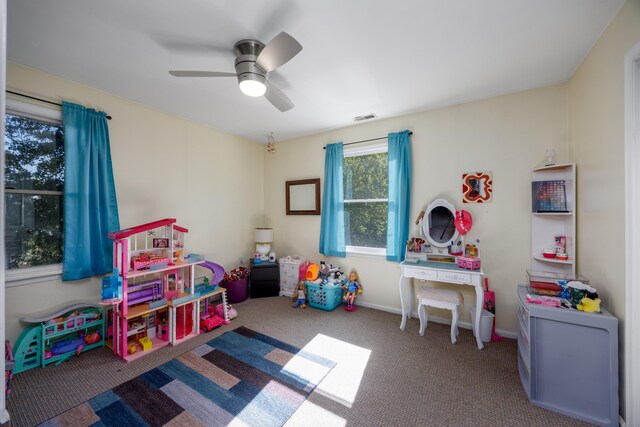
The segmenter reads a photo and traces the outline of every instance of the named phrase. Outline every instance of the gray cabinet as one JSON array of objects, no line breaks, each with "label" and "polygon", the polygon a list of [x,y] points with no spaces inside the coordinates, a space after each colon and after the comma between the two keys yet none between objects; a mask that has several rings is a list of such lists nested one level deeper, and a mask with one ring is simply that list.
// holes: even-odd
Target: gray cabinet
[{"label": "gray cabinet", "polygon": [[518,310],[518,367],[520,379],[530,401],[538,406],[595,424],[607,426],[618,426],[619,421],[618,380],[618,320],[604,309],[601,314],[584,313],[580,311],[525,303],[527,288],[521,284],[518,288],[519,305]]}]

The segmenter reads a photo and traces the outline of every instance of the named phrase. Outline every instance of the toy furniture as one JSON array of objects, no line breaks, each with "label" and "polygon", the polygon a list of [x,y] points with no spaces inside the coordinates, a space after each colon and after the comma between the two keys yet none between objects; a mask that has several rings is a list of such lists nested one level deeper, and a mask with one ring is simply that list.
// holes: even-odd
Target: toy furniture
[{"label": "toy furniture", "polygon": [[425,308],[427,306],[451,310],[452,312],[451,335],[451,341],[453,345],[457,342],[458,329],[457,324],[459,317],[459,306],[463,301],[463,297],[460,292],[451,290],[426,287],[422,287],[415,293],[418,300],[418,310],[420,322],[420,327],[419,334],[424,337],[424,332],[427,326],[428,318]]},{"label": "toy furniture", "polygon": [[162,281],[159,279],[154,279],[149,281],[139,283],[128,287],[128,299],[127,304],[130,306],[149,301],[157,301],[162,293]]},{"label": "toy furniture", "polygon": [[[113,232],[108,235],[114,242],[114,274],[121,283],[121,299],[107,299],[101,302],[109,307],[108,344],[116,355],[127,361],[133,360],[167,345],[175,345],[198,334],[200,329],[200,301],[215,295],[222,295],[222,303],[226,306],[226,291],[214,285],[195,287],[195,265],[206,263],[206,267],[215,272],[214,282],[220,280],[218,272],[224,270],[217,264],[204,261],[203,257],[195,255],[187,256],[185,252],[185,236],[188,230],[175,224],[176,220],[169,218]],[[110,283],[116,283],[115,279],[109,278],[109,288],[113,287]]]},{"label": "toy furniture", "polygon": [[118,273],[117,269],[114,269],[113,274],[102,279],[102,290],[101,297],[102,301],[119,302],[122,298],[122,278]]},{"label": "toy furniture", "polygon": [[299,275],[299,271],[300,265],[306,261],[305,259],[297,256],[292,257],[290,256],[279,259],[279,264],[280,290],[279,295],[284,296],[291,297],[300,280]]},{"label": "toy furniture", "polygon": [[435,281],[463,285],[469,285],[475,287],[476,297],[475,325],[474,332],[478,349],[483,349],[483,345],[480,334],[480,321],[482,309],[484,302],[483,277],[483,269],[473,271],[459,268],[456,264],[430,261],[419,261],[416,263],[409,263],[405,262],[400,263],[401,275],[399,281],[400,296],[402,312],[402,317],[400,329],[404,330],[407,319],[411,316],[414,296],[412,279]]},{"label": "toy furniture", "polygon": [[606,426],[619,426],[618,368],[618,320],[604,309],[598,314],[526,303],[527,289],[526,285],[518,285],[518,369],[521,383],[532,404],[594,424]]},{"label": "toy furniture", "polygon": [[250,266],[250,297],[253,298],[274,296],[278,296],[280,292],[280,272],[278,262],[262,262],[259,264],[255,264],[252,258]]},{"label": "toy furniture", "polygon": [[14,374],[39,366],[45,366],[52,363],[58,364],[72,356],[104,345],[105,325],[102,307],[98,305],[81,303],[69,306],[52,314],[38,318],[32,317],[21,320],[34,325],[25,328],[19,337],[14,348]]},{"label": "toy furniture", "polygon": [[479,257],[457,256],[457,263],[458,267],[470,270],[479,270],[481,267],[481,262]]}]

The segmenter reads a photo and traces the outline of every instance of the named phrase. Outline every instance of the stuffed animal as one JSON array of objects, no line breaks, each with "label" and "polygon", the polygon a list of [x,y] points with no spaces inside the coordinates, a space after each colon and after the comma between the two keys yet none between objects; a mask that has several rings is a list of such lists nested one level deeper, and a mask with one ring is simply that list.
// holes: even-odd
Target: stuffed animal
[{"label": "stuffed animal", "polygon": [[584,297],[577,306],[576,308],[581,311],[589,313],[600,313],[600,307],[601,299],[599,298],[592,299],[587,297]]},{"label": "stuffed animal", "polygon": [[318,279],[319,270],[319,266],[316,264],[310,264],[307,269],[306,274],[306,280],[309,281],[314,281]]},{"label": "stuffed animal", "polygon": [[292,302],[291,306],[294,308],[299,308],[304,309],[306,308],[307,294],[306,287],[303,281],[300,281],[297,286],[292,295]]},{"label": "stuffed animal", "polygon": [[578,308],[578,306],[584,298],[588,298],[594,300],[598,298],[598,295],[596,289],[588,285],[578,281],[569,281],[562,289],[561,296],[566,299],[573,308]]},{"label": "stuffed animal", "polygon": [[326,264],[326,262],[325,261],[321,261],[320,264],[320,273],[321,277],[325,278],[329,276],[330,274],[330,266]]}]

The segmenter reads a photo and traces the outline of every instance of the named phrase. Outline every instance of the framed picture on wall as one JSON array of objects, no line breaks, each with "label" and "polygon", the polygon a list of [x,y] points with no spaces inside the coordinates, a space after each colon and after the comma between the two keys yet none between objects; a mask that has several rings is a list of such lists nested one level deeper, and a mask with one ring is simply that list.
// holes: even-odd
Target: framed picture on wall
[{"label": "framed picture on wall", "polygon": [[169,246],[169,239],[165,238],[154,238],[153,241],[153,247],[156,248],[168,248]]},{"label": "framed picture on wall", "polygon": [[492,193],[492,177],[490,172],[471,172],[462,174],[462,195],[463,203],[487,203],[491,201]]},{"label": "framed picture on wall", "polygon": [[320,178],[309,179],[290,181],[286,181],[285,185],[286,197],[286,215],[320,215]]}]

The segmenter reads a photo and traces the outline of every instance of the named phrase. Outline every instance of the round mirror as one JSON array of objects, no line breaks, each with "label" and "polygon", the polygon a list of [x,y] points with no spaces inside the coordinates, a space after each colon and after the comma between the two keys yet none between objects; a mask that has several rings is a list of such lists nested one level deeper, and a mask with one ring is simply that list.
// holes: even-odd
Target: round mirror
[{"label": "round mirror", "polygon": [[429,205],[425,211],[425,215],[422,224],[422,230],[428,241],[435,247],[447,247],[451,241],[455,241],[458,237],[458,232],[455,226],[455,210],[452,204],[443,199],[437,199]]}]

